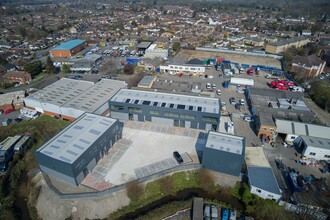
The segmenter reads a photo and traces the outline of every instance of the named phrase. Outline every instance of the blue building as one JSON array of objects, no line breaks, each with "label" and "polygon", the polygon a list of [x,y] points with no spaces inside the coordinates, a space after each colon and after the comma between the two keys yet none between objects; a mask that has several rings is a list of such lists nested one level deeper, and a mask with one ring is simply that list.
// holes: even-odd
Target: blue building
[{"label": "blue building", "polygon": [[74,39],[76,40],[71,40],[64,42],[61,43],[57,46],[51,49],[50,52],[51,56],[57,58],[64,57],[68,57],[72,56],[77,53],[81,51],[86,47],[87,47],[87,42],[84,40],[78,39]]},{"label": "blue building", "polygon": [[138,121],[148,121],[159,124],[180,127],[210,130],[216,131],[219,129],[220,113],[220,99],[195,96],[147,91],[125,89],[121,89],[109,100],[110,112],[111,118],[116,118],[123,121],[131,120]]},{"label": "blue building", "polygon": [[48,175],[62,180],[73,185],[79,185],[87,175],[91,172],[98,162],[105,155],[106,155],[115,142],[122,137],[122,123],[114,119],[88,113],[85,113],[71,124],[34,152],[42,172]]},{"label": "blue building", "polygon": [[238,177],[241,173],[243,162],[244,164],[245,150],[245,137],[241,137],[227,134],[225,133],[221,133],[209,131],[207,140],[203,151],[202,162],[203,167],[214,171],[227,174]]}]

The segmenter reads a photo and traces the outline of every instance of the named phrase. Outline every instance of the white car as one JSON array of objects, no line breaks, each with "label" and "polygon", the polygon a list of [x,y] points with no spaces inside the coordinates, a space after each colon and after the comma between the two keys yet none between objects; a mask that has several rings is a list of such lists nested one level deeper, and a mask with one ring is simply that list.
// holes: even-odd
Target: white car
[{"label": "white car", "polygon": [[212,89],[216,89],[216,86],[213,82],[212,87]]},{"label": "white car", "polygon": [[244,121],[249,122],[253,122],[253,118],[250,116],[245,116],[243,119]]},{"label": "white car", "polygon": [[245,105],[245,100],[244,99],[240,99],[240,103],[241,105]]},{"label": "white car", "polygon": [[211,84],[209,83],[207,83],[206,86],[207,89],[211,89]]},{"label": "white car", "polygon": [[217,95],[221,95],[221,90],[219,88],[216,92]]},{"label": "white car", "polygon": [[322,74],[319,78],[321,80],[323,80],[325,78]]}]

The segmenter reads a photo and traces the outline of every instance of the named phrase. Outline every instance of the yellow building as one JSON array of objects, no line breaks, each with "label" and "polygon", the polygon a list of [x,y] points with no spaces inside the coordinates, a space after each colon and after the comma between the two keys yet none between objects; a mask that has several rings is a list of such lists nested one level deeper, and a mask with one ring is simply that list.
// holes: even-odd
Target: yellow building
[{"label": "yellow building", "polygon": [[288,39],[281,41],[267,44],[266,47],[266,51],[267,53],[278,54],[283,52],[289,48],[291,47],[295,47],[296,48],[304,46],[309,43],[309,39],[302,36],[299,37]]}]

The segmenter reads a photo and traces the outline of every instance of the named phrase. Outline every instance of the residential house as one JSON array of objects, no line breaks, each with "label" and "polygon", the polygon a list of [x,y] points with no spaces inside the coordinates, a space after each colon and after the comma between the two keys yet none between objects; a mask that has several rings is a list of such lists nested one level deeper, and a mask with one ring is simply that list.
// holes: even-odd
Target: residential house
[{"label": "residential house", "polygon": [[13,83],[18,83],[23,85],[28,84],[30,83],[32,79],[31,74],[24,71],[8,71],[4,76],[4,78]]},{"label": "residential house", "polygon": [[323,71],[326,65],[326,61],[322,60],[318,57],[314,55],[311,55],[306,57],[302,56],[295,56],[293,59],[292,63],[291,72],[293,72],[302,76],[305,78],[315,77],[316,76],[320,75]]},{"label": "residential house", "polygon": [[293,47],[297,48],[300,47],[307,45],[309,43],[309,39],[303,36],[299,36],[299,37],[288,39],[272,43],[266,44],[266,52],[268,53],[277,54],[282,53],[288,49],[288,48]]}]

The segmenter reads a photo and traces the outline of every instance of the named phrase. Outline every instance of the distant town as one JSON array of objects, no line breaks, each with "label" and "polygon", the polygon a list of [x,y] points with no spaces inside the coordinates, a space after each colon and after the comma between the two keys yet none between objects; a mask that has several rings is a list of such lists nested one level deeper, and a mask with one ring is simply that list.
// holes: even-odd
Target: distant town
[{"label": "distant town", "polygon": [[84,1],[74,2],[32,1],[22,2],[15,0],[0,3],[0,219],[231,219],[328,219],[330,214],[330,37],[329,3],[323,0],[299,3],[280,1],[276,3],[256,1],[186,1],[178,2],[157,0],[135,1]]}]

